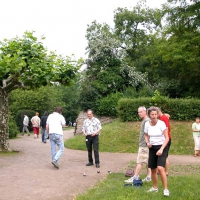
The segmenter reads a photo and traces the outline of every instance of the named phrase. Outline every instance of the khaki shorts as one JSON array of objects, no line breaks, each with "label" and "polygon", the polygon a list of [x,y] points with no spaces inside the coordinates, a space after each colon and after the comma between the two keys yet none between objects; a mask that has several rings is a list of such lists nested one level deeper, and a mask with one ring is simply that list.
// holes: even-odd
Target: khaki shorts
[{"label": "khaki shorts", "polygon": [[137,164],[148,164],[149,150],[149,148],[147,147],[139,147],[138,151],[137,162],[136,160]]}]

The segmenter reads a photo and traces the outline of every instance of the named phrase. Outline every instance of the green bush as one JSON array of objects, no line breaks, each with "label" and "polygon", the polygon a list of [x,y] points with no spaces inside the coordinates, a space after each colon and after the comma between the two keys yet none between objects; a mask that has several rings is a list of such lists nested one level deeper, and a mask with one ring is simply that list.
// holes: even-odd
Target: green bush
[{"label": "green bush", "polygon": [[138,117],[137,110],[139,106],[144,106],[148,108],[153,105],[157,106],[161,108],[163,112],[170,114],[170,119],[179,120],[194,120],[196,116],[200,116],[200,100],[196,99],[173,99],[165,98],[159,97],[161,98],[146,98],[128,99],[124,98],[119,100],[117,109],[119,118],[123,121],[135,121],[139,119]]},{"label": "green bush", "polygon": [[119,99],[123,97],[123,94],[121,93],[117,93],[113,94],[113,93],[109,95],[108,96],[103,98],[99,100],[98,99],[97,105],[98,103],[98,109],[96,110],[96,114],[99,115],[114,116],[112,117],[117,116],[117,104]]},{"label": "green bush", "polygon": [[30,120],[34,115],[35,117],[35,111],[31,110],[18,110],[15,116],[15,121],[17,125],[19,131],[22,131],[23,127],[23,123],[24,115],[25,113],[29,118],[29,130],[32,130],[32,126],[31,125]]},{"label": "green bush", "polygon": [[117,111],[118,109],[118,114],[119,118],[123,121],[138,121],[139,119],[137,111],[139,106],[143,106],[150,107],[151,98],[144,97],[142,98],[130,99],[126,98],[120,99],[118,102],[118,106]]},{"label": "green bush", "polygon": [[[196,99],[169,99],[168,103],[167,101],[166,109],[164,106],[163,109],[170,114],[171,118],[171,119],[180,120],[194,120],[196,116],[200,116],[200,100]],[[162,108],[162,104],[160,107]]]},{"label": "green bush", "polygon": [[13,138],[17,136],[17,134],[19,131],[15,121],[12,115],[9,113],[9,138]]}]

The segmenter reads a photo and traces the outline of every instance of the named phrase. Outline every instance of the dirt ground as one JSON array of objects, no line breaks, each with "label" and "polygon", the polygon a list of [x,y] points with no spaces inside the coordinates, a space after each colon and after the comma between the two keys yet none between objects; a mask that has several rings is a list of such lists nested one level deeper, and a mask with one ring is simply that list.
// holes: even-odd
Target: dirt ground
[{"label": "dirt ground", "polygon": [[[0,200],[71,200],[75,199],[76,195],[84,193],[100,181],[106,178],[108,171],[115,172],[124,172],[129,163],[136,160],[136,154],[120,153],[100,153],[100,164],[101,166],[99,170],[94,166],[86,167],[87,159],[87,151],[82,151],[66,149],[59,161],[60,169],[55,169],[51,163],[50,143],[48,139],[46,144],[42,143],[41,138],[35,139],[31,136],[23,135],[25,136],[20,136],[16,139],[9,141],[11,149],[18,150],[21,152],[8,156],[0,155]],[[171,164],[200,164],[200,157],[196,158],[192,156],[171,156],[170,157]],[[64,140],[73,137],[73,130],[64,132]],[[82,176],[84,172],[87,176]],[[96,172],[100,170],[100,174]]]}]

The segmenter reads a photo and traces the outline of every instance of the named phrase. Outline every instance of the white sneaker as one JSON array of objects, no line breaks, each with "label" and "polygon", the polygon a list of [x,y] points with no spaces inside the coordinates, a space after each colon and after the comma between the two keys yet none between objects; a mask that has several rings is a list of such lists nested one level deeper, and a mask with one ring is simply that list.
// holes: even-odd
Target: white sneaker
[{"label": "white sneaker", "polygon": [[134,176],[124,181],[125,183],[129,183],[133,184],[133,180],[135,179],[139,180],[139,174],[138,177],[136,177]]},{"label": "white sneaker", "polygon": [[154,187],[150,188],[147,192],[158,192],[158,188],[152,188]]},{"label": "white sneaker", "polygon": [[164,196],[169,196],[169,190],[167,189],[166,188],[163,192]]},{"label": "white sneaker", "polygon": [[150,182],[151,180],[151,178],[147,176],[147,177],[141,180],[144,182]]}]

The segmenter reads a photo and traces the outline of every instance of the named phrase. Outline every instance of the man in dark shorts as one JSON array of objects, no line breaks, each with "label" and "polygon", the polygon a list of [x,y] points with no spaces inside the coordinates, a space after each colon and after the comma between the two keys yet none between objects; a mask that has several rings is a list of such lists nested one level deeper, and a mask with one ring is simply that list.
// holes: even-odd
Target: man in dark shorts
[{"label": "man in dark shorts", "polygon": [[164,115],[159,107],[158,110],[158,116],[160,120],[164,122],[167,128],[168,135],[169,139],[169,141],[166,148],[167,148],[167,156],[165,168],[166,175],[168,176],[169,172],[169,159],[168,154],[171,144],[171,140],[170,127],[170,123],[169,118],[165,113]]}]

